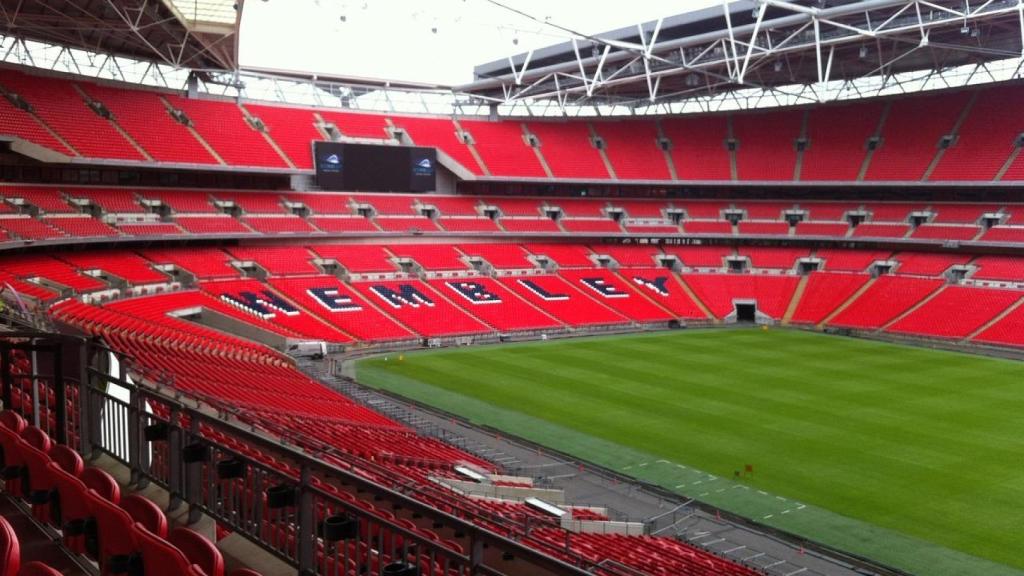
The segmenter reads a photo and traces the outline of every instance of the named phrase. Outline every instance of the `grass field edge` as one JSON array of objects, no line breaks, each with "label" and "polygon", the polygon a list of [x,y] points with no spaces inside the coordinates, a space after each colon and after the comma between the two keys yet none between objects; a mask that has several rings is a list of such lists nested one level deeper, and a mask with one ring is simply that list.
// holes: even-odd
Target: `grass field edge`
[{"label": "grass field edge", "polygon": [[[656,462],[659,457],[498,406],[421,381],[409,379],[369,365],[370,357],[358,360],[354,369],[358,381],[365,385],[387,391],[400,397],[462,417],[474,424],[502,431],[506,435],[516,436],[619,473],[628,470],[627,475],[689,498],[693,498],[749,519],[756,525],[765,525],[832,548],[913,573],[937,575],[986,574],[1002,576],[1023,576],[1024,572],[1013,567],[811,505],[806,505],[804,514],[764,518],[764,507],[758,500],[773,500],[775,495],[767,493],[765,498],[751,498],[742,491],[729,491],[728,497],[700,497],[701,491],[679,490],[651,471],[635,467],[640,462]],[[459,349],[413,351],[405,354],[441,354]],[[494,346],[535,346],[543,343],[527,342]],[[655,337],[658,332],[633,337]],[[865,340],[877,344],[889,344],[873,340]]]}]

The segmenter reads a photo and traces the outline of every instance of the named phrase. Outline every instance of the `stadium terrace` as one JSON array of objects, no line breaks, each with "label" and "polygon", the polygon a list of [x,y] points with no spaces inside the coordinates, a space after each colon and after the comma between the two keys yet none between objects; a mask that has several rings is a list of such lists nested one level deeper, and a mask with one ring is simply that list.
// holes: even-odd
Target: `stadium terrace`
[{"label": "stadium terrace", "polygon": [[652,21],[585,36],[566,23],[543,23],[566,40],[475,67],[473,81],[456,87],[325,75],[244,67],[237,56],[245,2],[0,2],[0,400],[0,576],[92,575],[199,576],[765,576],[1024,574],[1019,548],[1019,411],[1024,397],[1024,263],[1024,13],[1019,0],[966,4],[949,0],[739,1]]}]

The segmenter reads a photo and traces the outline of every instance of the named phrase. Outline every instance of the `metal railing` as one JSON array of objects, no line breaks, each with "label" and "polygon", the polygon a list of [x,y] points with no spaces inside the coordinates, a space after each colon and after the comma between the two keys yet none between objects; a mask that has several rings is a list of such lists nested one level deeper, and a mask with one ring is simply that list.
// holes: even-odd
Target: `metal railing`
[{"label": "metal railing", "polygon": [[[614,568],[594,568],[573,555],[560,554],[560,560],[449,512],[445,500],[429,501],[430,491],[414,491],[411,486],[390,487],[384,482],[388,469],[359,466],[338,456],[302,450],[317,446],[298,437],[280,438],[253,424],[243,423],[219,406],[167,393],[158,386],[140,385],[125,378],[124,371],[112,376],[106,356],[111,351],[82,338],[22,333],[0,337],[4,405],[30,418],[42,417],[53,437],[77,447],[87,458],[105,454],[130,469],[132,485],[142,488],[151,482],[169,491],[169,512],[187,506],[190,522],[207,516],[294,567],[300,575],[411,574],[455,576],[485,576],[619,574]],[[79,347],[83,378],[64,379],[55,363],[61,352],[36,357],[30,374],[19,373],[13,361],[17,349],[26,354],[45,349],[66,350]],[[37,383],[24,393],[20,378]],[[20,393],[25,401],[11,402]]]}]

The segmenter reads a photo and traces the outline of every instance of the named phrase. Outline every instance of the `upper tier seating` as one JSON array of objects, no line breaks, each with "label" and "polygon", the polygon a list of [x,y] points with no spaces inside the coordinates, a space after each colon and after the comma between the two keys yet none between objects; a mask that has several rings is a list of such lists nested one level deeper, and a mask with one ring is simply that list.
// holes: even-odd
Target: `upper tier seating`
[{"label": "upper tier seating", "polygon": [[933,276],[940,276],[952,266],[965,264],[972,258],[968,255],[933,253],[900,252],[892,258],[900,263],[895,272],[899,274]]},{"label": "upper tier seating", "polygon": [[702,274],[684,274],[682,278],[700,301],[704,303],[717,318],[723,318],[734,312],[734,300],[755,300],[759,311],[775,319],[781,320],[791,300],[799,279],[794,276],[775,276],[748,274],[726,274],[722,275]]},{"label": "upper tier seating", "polygon": [[961,226],[949,225],[923,224],[917,227],[911,235],[911,238],[938,239],[961,240],[972,240],[981,233],[982,229],[976,226]]},{"label": "upper tier seating", "polygon": [[434,271],[464,271],[469,268],[461,259],[461,255],[454,246],[445,244],[399,244],[389,246],[389,251],[397,257],[402,258],[410,258],[427,270]]},{"label": "upper tier seating", "polygon": [[733,136],[737,141],[736,159],[738,179],[753,181],[789,181],[793,179],[796,165],[796,140],[800,135],[802,120],[804,115],[804,111],[779,111],[772,113],[753,113],[737,114],[733,116]]},{"label": "upper tier seating", "polygon": [[857,238],[904,238],[911,230],[910,226],[906,224],[864,223],[859,225],[853,230],[852,237]]},{"label": "upper tier seating", "polygon": [[936,213],[933,223],[948,224],[978,224],[983,215],[987,213],[995,213],[1000,211],[1001,206],[997,204],[950,204],[936,203],[931,205],[931,210]]},{"label": "upper tier seating", "polygon": [[52,257],[32,254],[12,254],[0,257],[0,269],[17,277],[25,279],[32,278],[42,278],[80,292],[96,290],[105,288],[106,284],[89,276],[80,273],[71,265]]},{"label": "upper tier seating", "polygon": [[43,124],[30,114],[17,108],[7,99],[7,98],[0,96],[0,125],[3,133],[19,138],[36,145],[73,157],[74,153],[55,137]]},{"label": "upper tier seating", "polygon": [[687,118],[665,118],[660,123],[665,136],[671,143],[671,156],[679,180],[699,180],[718,181],[731,179],[729,153],[725,146],[728,136],[727,117],[723,115]]},{"label": "upper tier seating", "polygon": [[7,238],[30,240],[47,240],[53,238],[62,238],[67,236],[66,234],[42,220],[38,220],[27,216],[16,216],[12,218],[0,218],[0,229],[6,234]]},{"label": "upper tier seating", "polygon": [[1009,158],[1014,146],[1015,139],[1024,131],[1024,120],[1014,111],[1024,97],[1024,90],[1019,86],[1006,86],[981,90],[964,122],[958,128],[955,141],[945,152],[929,179],[951,181],[991,181]]},{"label": "upper tier seating", "polygon": [[184,233],[182,229],[174,223],[167,223],[155,222],[153,223],[141,223],[137,224],[131,223],[126,223],[118,224],[117,228],[122,234],[134,236],[150,236],[179,235]]},{"label": "upper tier seating", "polygon": [[247,214],[254,214],[279,215],[288,213],[282,202],[281,196],[275,192],[240,192],[216,191],[211,194],[215,200],[231,202]]},{"label": "upper tier seating", "polygon": [[286,201],[301,203],[311,210],[312,214],[317,215],[346,215],[351,216],[355,214],[350,202],[352,197],[348,194],[326,193],[313,193],[287,192],[283,195]]},{"label": "upper tier seating", "polygon": [[188,129],[171,116],[160,93],[144,90],[134,90],[126,88],[117,88],[89,83],[80,83],[81,87],[92,99],[101,103],[111,112],[118,123],[151,157],[160,162],[192,164],[218,164],[217,160],[196,140]]},{"label": "upper tier seating", "polygon": [[869,276],[862,274],[823,272],[814,271],[809,275],[806,286],[795,311],[790,321],[795,324],[818,324],[824,321],[828,315],[849,299],[859,289],[868,281]]},{"label": "upper tier seating", "polygon": [[306,234],[317,231],[304,219],[296,215],[276,215],[272,216],[244,216],[239,221],[249,228],[263,234],[279,234],[283,233]]},{"label": "upper tier seating", "polygon": [[646,179],[669,180],[671,177],[665,157],[658,141],[658,128],[655,123],[647,121],[625,120],[621,121],[606,121],[593,124],[595,131],[605,142],[605,151],[618,179]]},{"label": "upper tier seating", "polygon": [[379,232],[382,230],[371,220],[361,216],[342,216],[338,217],[313,217],[308,220],[320,230],[326,233],[334,233]]},{"label": "upper tier seating", "polygon": [[623,228],[619,223],[607,218],[596,219],[568,218],[564,218],[559,221],[560,226],[567,232],[572,233],[601,233],[620,234],[624,232]]},{"label": "upper tier seating", "polygon": [[681,261],[683,265],[692,268],[722,268],[726,265],[724,260],[726,256],[733,255],[734,251],[731,247],[725,246],[665,246],[664,249],[667,254],[675,255]]},{"label": "upper tier seating", "polygon": [[454,122],[449,118],[410,117],[393,117],[392,120],[396,127],[405,131],[415,145],[435,147],[446,154],[471,173],[479,175],[483,173],[482,169],[473,156],[468,146],[459,138]]},{"label": "upper tier seating", "polygon": [[245,104],[244,108],[254,117],[259,119],[266,128],[268,134],[297,168],[310,169],[314,168],[311,142],[327,140],[317,127],[317,122],[312,110],[290,107],[253,104]]},{"label": "upper tier seating", "polygon": [[574,244],[530,244],[523,246],[527,251],[534,255],[540,256],[542,255],[553,261],[561,268],[586,267],[593,267],[596,263],[591,259],[592,253],[587,247]]},{"label": "upper tier seating", "polygon": [[572,122],[527,122],[528,130],[537,137],[540,143],[540,150],[555,178],[598,179],[609,179],[609,174],[597,149],[593,146],[589,127],[586,123]]},{"label": "upper tier seating", "polygon": [[660,262],[656,259],[664,254],[656,247],[650,246],[639,246],[633,245],[627,246],[626,245],[593,245],[589,248],[596,254],[610,256],[619,266],[626,267],[651,267],[656,266]]},{"label": "upper tier seating", "polygon": [[310,248],[322,258],[335,260],[350,273],[366,273],[397,272],[398,268],[390,261],[391,255],[382,246],[374,245],[315,245]]},{"label": "upper tier seating", "polygon": [[861,329],[875,329],[880,328],[921,301],[944,284],[942,280],[890,275],[880,277],[852,303],[830,321],[830,325]]},{"label": "upper tier seating", "polygon": [[[1024,128],[1011,110],[1022,89],[1018,86],[1004,85],[794,110],[786,109],[653,119],[536,121],[526,123],[554,177],[582,180],[607,179],[612,176],[591,140],[593,134],[603,139],[609,164],[619,179],[668,181],[672,175],[657,135],[665,136],[678,181],[792,181],[856,181],[867,159],[865,178],[870,181],[921,181],[938,152],[941,137],[955,136],[928,179],[932,181],[993,180],[1012,154],[1015,138]],[[389,122],[419,143],[437,147],[473,173],[516,178],[547,178],[535,151],[527,143],[521,122],[514,118],[493,122],[480,117],[444,118],[294,107],[263,102],[238,104],[206,95],[191,100],[173,92],[85,80],[65,80],[6,68],[2,84],[8,91],[21,93],[41,120],[3,100],[0,104],[4,133],[68,155],[143,162],[151,161],[185,164],[220,164],[193,133],[198,134],[227,165],[310,170],[312,141],[326,139],[320,123],[332,125],[345,137],[393,142]],[[1024,158],[1017,157],[1001,180],[1024,180]],[[796,176],[796,141],[806,123],[800,174]],[[483,167],[457,133],[456,124],[469,133]],[[87,105],[91,99],[111,112],[111,120],[104,119]],[[879,147],[868,156],[866,143],[878,131]],[[183,110],[191,129],[174,118],[170,109]],[[247,113],[260,121],[265,133],[249,124]],[[727,150],[731,123],[735,152]],[[967,103],[977,94],[973,107],[967,112]],[[115,123],[129,135],[128,139],[115,128]],[[63,137],[77,152],[60,143]],[[60,136],[54,138],[43,121]],[[729,157],[735,157],[735,176]]]},{"label": "upper tier seating", "polygon": [[75,213],[78,211],[68,203],[61,192],[57,189],[52,187],[20,186],[0,186],[0,192],[6,198],[20,198],[39,209],[42,213]]},{"label": "upper tier seating", "polygon": [[799,203],[800,208],[808,212],[808,221],[815,221],[846,222],[844,217],[847,212],[857,209],[860,205],[846,202],[819,202],[810,201]]},{"label": "upper tier seating", "polygon": [[954,338],[965,338],[1001,313],[1024,296],[1020,291],[979,288],[960,286],[947,286],[936,296],[898,321],[886,330],[893,332],[933,337]]},{"label": "upper tier seating", "polygon": [[239,106],[233,102],[217,100],[183,98],[175,95],[166,95],[166,100],[175,108],[183,111],[192,123],[194,129],[218,154],[226,163],[236,166],[253,166],[275,168],[283,168],[288,166],[278,153],[272,148],[263,135],[248,123]]},{"label": "upper tier seating", "polygon": [[433,220],[427,217],[423,216],[391,217],[383,217],[379,216],[374,220],[383,232],[395,232],[412,233],[420,231],[439,231],[439,229]]},{"label": "upper tier seating", "polygon": [[864,272],[876,261],[889,259],[891,252],[887,251],[876,251],[829,249],[818,249],[815,255],[824,260],[824,269],[830,271],[841,271]]},{"label": "upper tier seating", "polygon": [[789,235],[790,227],[788,223],[782,222],[762,222],[740,221],[737,227],[739,234],[744,235],[764,235],[785,236]]},{"label": "upper tier seating", "polygon": [[451,232],[492,232],[496,233],[501,231],[496,223],[492,220],[488,218],[441,218],[436,223],[443,230]]},{"label": "upper tier seating", "polygon": [[378,140],[384,140],[389,139],[387,122],[385,116],[369,113],[350,112],[322,109],[318,109],[317,113],[322,117],[324,121],[333,124],[345,136]]},{"label": "upper tier seating", "polygon": [[272,275],[291,275],[314,274],[321,272],[312,263],[313,256],[306,248],[297,246],[274,246],[268,247],[262,246],[254,247],[228,247],[227,252],[239,260],[253,260]]},{"label": "upper tier seating", "polygon": [[460,121],[461,127],[471,135],[475,148],[492,175],[496,176],[517,177],[544,178],[546,174],[533,148],[527,145],[521,123],[511,121],[493,122],[466,119]]},{"label": "upper tier seating", "polygon": [[459,246],[460,251],[468,256],[481,258],[494,267],[500,269],[535,268],[534,264],[527,259],[527,252],[517,244],[464,244]]},{"label": "upper tier seating", "polygon": [[794,269],[798,258],[808,257],[810,255],[808,250],[804,248],[770,248],[742,247],[738,250],[739,256],[749,256],[752,267],[760,268],[790,270]]},{"label": "upper tier seating", "polygon": [[79,199],[87,200],[101,208],[106,213],[134,214],[147,212],[138,201],[133,190],[111,188],[103,189],[81,188],[65,188],[64,191],[70,200]]},{"label": "upper tier seating", "polygon": [[850,229],[848,223],[800,222],[795,228],[795,236],[816,236],[839,237],[841,238],[846,236]]},{"label": "upper tier seating", "polygon": [[[179,216],[175,219],[175,223],[184,230],[193,234],[250,234],[258,232],[245,225],[239,220],[225,214],[223,215],[197,216]],[[260,232],[268,231],[265,226]]]},{"label": "upper tier seating", "polygon": [[1024,243],[1024,227],[994,226],[984,233],[980,240],[988,242]]},{"label": "upper tier seating", "polygon": [[152,268],[151,262],[138,255],[131,252],[120,250],[92,250],[85,252],[71,252],[54,254],[55,257],[81,270],[88,270],[97,269],[112,274],[133,284],[165,283],[170,280],[168,276]]},{"label": "upper tier seating", "polygon": [[861,103],[833,105],[812,108],[809,112],[807,123],[808,146],[803,153],[800,177],[801,181],[853,181],[857,179],[866,156],[866,143],[876,130],[885,104],[879,102],[865,102]]},{"label": "upper tier seating", "polygon": [[105,119],[92,110],[72,83],[66,80],[25,74],[11,70],[5,70],[0,83],[6,91],[15,93],[30,104],[35,114],[80,154],[87,157],[113,159],[144,160],[143,156]]},{"label": "upper tier seating", "polygon": [[84,238],[91,237],[118,236],[118,231],[101,221],[83,214],[84,215],[54,216],[43,217],[42,221],[46,224],[63,232],[68,236]]},{"label": "upper tier seating", "polygon": [[200,247],[190,247],[186,250],[164,249],[148,249],[141,252],[142,256],[155,264],[172,264],[202,279],[223,278],[235,278],[239,276],[239,271],[229,265],[230,258],[228,254],[216,248]]},{"label": "upper tier seating", "polygon": [[138,194],[142,199],[157,200],[169,207],[174,213],[183,214],[215,214],[219,212],[212,202],[208,192],[196,190],[170,190],[148,189],[139,191]]},{"label": "upper tier seating", "polygon": [[500,218],[500,224],[505,231],[516,233],[524,232],[529,233],[558,233],[562,231],[557,222],[548,218],[525,218],[518,217],[514,218]]},{"label": "upper tier seating", "polygon": [[893,100],[881,131],[881,146],[873,153],[865,180],[907,181],[919,181],[924,179],[926,170],[938,151],[940,138],[950,133],[971,97],[970,92],[954,92],[945,94],[923,94],[910,99]]}]

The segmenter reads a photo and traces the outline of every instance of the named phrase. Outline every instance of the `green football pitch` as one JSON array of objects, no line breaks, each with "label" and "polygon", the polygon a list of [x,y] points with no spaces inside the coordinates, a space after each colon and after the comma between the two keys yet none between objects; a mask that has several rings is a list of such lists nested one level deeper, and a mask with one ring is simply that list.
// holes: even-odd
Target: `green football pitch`
[{"label": "green football pitch", "polygon": [[[919,574],[1024,574],[1024,363],[786,329],[717,329],[589,338],[420,352],[365,359],[356,364],[358,380],[652,482],[757,520]],[[735,477],[748,464],[754,472]]]}]

